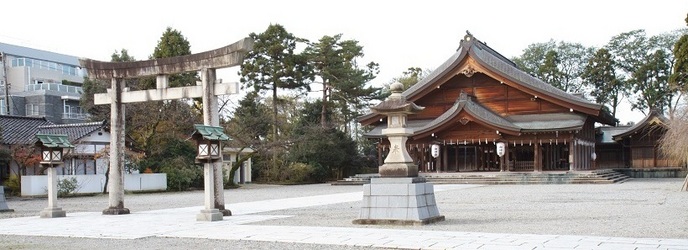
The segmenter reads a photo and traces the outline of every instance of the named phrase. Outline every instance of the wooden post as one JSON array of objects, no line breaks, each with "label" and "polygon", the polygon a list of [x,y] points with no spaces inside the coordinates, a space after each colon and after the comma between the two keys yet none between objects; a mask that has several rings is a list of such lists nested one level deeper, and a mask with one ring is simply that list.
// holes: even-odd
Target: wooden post
[{"label": "wooden post", "polygon": [[535,141],[533,146],[534,148],[534,172],[540,172],[541,170],[541,158],[542,160],[541,153],[541,146],[537,140]]},{"label": "wooden post", "polygon": [[448,172],[448,158],[447,151],[448,153],[447,146],[448,145],[441,145],[442,147],[442,171],[444,172]]},{"label": "wooden post", "polygon": [[509,154],[510,150],[509,147],[509,143],[507,140],[505,143],[505,154],[503,158],[504,158],[504,170],[505,172],[509,172],[510,171],[509,167],[510,168],[509,164],[510,162]]}]

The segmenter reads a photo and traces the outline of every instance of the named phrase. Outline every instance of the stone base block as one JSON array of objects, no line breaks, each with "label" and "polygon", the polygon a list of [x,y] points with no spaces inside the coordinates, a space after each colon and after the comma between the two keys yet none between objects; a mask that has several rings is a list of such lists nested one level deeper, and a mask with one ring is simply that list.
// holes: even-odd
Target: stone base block
[{"label": "stone base block", "polygon": [[197,221],[218,221],[223,220],[223,214],[217,209],[203,209],[200,214],[197,215]]},{"label": "stone base block", "polygon": [[60,208],[46,208],[40,212],[40,218],[51,218],[62,217],[66,217],[66,211],[65,211]]},{"label": "stone base block", "polygon": [[4,187],[2,186],[0,186],[0,212],[14,212],[14,210],[13,209],[9,209],[8,205],[7,205],[4,193]]},{"label": "stone base block", "polygon": [[103,216],[104,215],[119,215],[130,214],[130,210],[127,208],[120,208],[114,207],[110,207],[102,211]]},{"label": "stone base block", "polygon": [[382,219],[357,219],[353,221],[353,224],[374,225],[413,225],[415,226],[420,225],[424,225],[433,223],[443,221],[445,220],[445,216],[441,216],[433,217],[422,220],[404,220]]},{"label": "stone base block", "polygon": [[364,185],[364,195],[359,219],[353,221],[354,224],[384,224],[407,225],[420,225],[442,221],[445,219],[439,212],[435,199],[433,185],[425,182],[425,178],[415,177],[410,178],[375,178],[371,179],[371,184]]}]

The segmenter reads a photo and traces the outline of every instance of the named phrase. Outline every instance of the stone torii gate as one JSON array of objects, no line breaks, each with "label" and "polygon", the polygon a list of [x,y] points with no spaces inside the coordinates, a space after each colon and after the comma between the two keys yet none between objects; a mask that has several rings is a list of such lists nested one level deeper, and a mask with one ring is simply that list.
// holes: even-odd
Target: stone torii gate
[{"label": "stone torii gate", "polygon": [[[133,62],[105,62],[88,59],[80,59],[81,66],[86,68],[91,79],[111,79],[111,87],[107,93],[94,94],[94,105],[100,105],[111,104],[110,170],[108,187],[109,195],[109,207],[104,210],[103,214],[115,215],[126,214],[130,212],[124,205],[123,177],[124,163],[124,152],[125,104],[130,103],[188,98],[202,98],[204,125],[219,126],[219,111],[217,95],[234,94],[238,92],[238,83],[226,83],[216,82],[216,69],[236,66],[241,64],[246,53],[253,48],[253,40],[249,38],[244,38],[230,45],[218,49],[190,55]],[[222,219],[222,214],[231,215],[230,211],[225,209],[222,170],[222,160],[214,163],[204,163],[205,207],[197,217],[197,220],[213,221]],[[201,76],[201,85],[169,88],[168,83],[168,75],[174,74],[200,71]],[[156,76],[156,89],[150,89],[135,91],[127,91],[124,79],[145,77]]]}]

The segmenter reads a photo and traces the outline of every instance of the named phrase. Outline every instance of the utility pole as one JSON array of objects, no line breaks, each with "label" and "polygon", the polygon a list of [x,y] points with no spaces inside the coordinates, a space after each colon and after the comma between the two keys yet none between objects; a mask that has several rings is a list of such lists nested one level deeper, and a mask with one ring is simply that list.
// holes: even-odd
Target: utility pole
[{"label": "utility pole", "polygon": [[3,73],[4,90],[5,94],[5,113],[6,115],[10,115],[9,92],[9,84],[7,78],[7,69],[6,58],[6,54],[2,52],[0,52],[0,56],[2,61]]}]

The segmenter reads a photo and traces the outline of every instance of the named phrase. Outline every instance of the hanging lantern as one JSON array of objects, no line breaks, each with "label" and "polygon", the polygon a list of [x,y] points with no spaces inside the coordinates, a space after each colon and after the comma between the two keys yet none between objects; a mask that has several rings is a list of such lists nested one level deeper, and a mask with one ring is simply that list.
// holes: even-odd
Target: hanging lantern
[{"label": "hanging lantern", "polygon": [[439,157],[440,151],[440,146],[437,144],[432,144],[431,149],[431,155],[434,159],[435,158]]},{"label": "hanging lantern", "polygon": [[63,162],[64,149],[69,148],[73,148],[74,146],[68,139],[67,135],[38,134],[37,134],[35,135],[38,140],[35,145],[41,149],[41,160],[40,164],[47,165],[51,167],[62,164]]},{"label": "hanging lantern", "polygon": [[222,127],[209,126],[196,124],[194,126],[196,130],[192,136],[197,144],[197,152],[196,161],[197,163],[212,162],[218,161],[221,157],[221,141],[226,141],[230,139],[223,131]]},{"label": "hanging lantern", "polygon": [[500,157],[504,156],[505,152],[505,148],[506,146],[504,142],[500,142],[496,143],[496,152],[499,157]]}]

